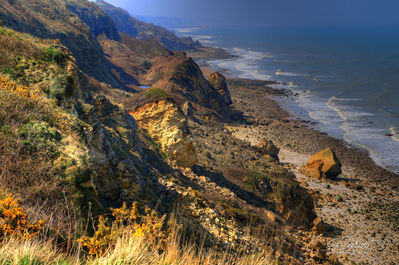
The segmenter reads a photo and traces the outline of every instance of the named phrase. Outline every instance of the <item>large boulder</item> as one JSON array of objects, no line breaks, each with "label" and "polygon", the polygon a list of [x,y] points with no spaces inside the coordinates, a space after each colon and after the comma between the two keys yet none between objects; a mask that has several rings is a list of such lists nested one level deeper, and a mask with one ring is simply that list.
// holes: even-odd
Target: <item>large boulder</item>
[{"label": "large boulder", "polygon": [[219,101],[224,105],[228,106],[232,104],[230,93],[227,87],[226,79],[223,75],[218,72],[213,72],[210,76],[208,80],[211,85],[213,86],[216,91],[218,95]]},{"label": "large boulder", "polygon": [[327,179],[333,179],[343,172],[341,170],[341,165],[331,148],[327,148],[312,156],[307,163],[304,171],[305,175],[313,178],[322,179],[322,178]]}]

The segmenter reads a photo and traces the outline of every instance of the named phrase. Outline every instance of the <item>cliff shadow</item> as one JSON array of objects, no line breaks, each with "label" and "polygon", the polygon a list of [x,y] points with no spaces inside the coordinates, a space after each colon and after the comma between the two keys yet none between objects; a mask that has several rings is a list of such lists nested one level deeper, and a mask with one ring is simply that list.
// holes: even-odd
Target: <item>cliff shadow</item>
[{"label": "cliff shadow", "polygon": [[211,171],[202,166],[197,165],[193,167],[193,171],[198,175],[204,176],[209,178],[213,182],[222,188],[226,188],[233,192],[236,196],[245,201],[246,203],[255,207],[261,207],[267,209],[271,209],[273,208],[271,203],[267,202],[255,194],[244,189],[238,185],[235,184],[225,178],[222,173],[218,172]]}]

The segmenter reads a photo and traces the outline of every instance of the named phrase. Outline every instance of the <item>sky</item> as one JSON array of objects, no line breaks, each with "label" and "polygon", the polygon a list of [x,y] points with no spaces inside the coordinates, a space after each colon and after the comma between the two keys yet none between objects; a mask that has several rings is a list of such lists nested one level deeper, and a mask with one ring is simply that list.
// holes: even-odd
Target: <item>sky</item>
[{"label": "sky", "polygon": [[192,19],[195,23],[233,25],[245,24],[250,25],[286,25],[290,26],[303,25],[399,25],[399,0],[194,0],[106,0],[112,4],[123,8],[127,10],[133,15],[174,17]]}]

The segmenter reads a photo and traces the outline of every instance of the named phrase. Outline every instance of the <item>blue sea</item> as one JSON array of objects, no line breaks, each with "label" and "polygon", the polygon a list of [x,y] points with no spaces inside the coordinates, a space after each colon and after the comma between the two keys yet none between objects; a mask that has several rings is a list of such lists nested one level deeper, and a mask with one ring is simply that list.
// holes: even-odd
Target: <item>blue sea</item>
[{"label": "blue sea", "polygon": [[275,98],[279,103],[292,112],[295,116],[316,122],[314,128],[368,151],[370,155],[376,163],[399,174],[399,28],[385,26],[373,27],[298,28],[234,27],[219,27],[207,26],[205,27],[179,28],[174,31],[179,35],[191,36],[205,45],[225,48],[238,57],[225,60],[214,60],[206,62],[213,67],[232,76],[254,79],[280,81],[276,87],[289,89],[296,94],[288,98]]}]

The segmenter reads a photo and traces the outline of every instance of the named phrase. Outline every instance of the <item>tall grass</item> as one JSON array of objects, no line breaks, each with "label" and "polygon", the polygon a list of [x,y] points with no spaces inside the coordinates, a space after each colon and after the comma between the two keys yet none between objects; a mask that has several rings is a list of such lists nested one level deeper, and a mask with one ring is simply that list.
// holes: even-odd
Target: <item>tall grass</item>
[{"label": "tall grass", "polygon": [[80,264],[99,265],[107,264],[112,265],[217,265],[262,265],[271,264],[266,255],[250,255],[243,257],[238,257],[227,252],[223,253],[219,253],[215,250],[210,250],[206,251],[198,248],[194,243],[181,243],[181,229],[175,229],[173,233],[169,236],[166,248],[163,252],[159,252],[148,245],[145,238],[135,237],[128,234],[124,234],[118,239],[115,247],[106,251],[104,255],[100,257],[85,257],[82,253],[77,250],[74,254],[67,255],[55,248],[55,241],[50,239],[44,240],[35,239],[27,241],[18,240],[14,238],[2,242],[0,249],[0,264],[37,265],[53,265],[57,264],[68,265],[76,265]]}]

